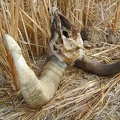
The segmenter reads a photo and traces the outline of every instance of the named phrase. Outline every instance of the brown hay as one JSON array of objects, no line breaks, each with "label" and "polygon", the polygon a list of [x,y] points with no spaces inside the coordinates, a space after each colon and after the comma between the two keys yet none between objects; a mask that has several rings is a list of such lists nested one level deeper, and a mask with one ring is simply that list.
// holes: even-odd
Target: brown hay
[{"label": "brown hay", "polygon": [[[19,92],[14,91],[17,87],[17,78],[10,61],[6,56],[6,51],[4,47],[2,42],[4,33],[8,33],[16,39],[21,47],[27,62],[33,69],[38,76],[40,75],[46,55],[42,56],[43,54],[47,53],[48,47],[48,43],[50,35],[50,24],[48,10],[47,6],[51,12],[51,7],[57,5],[60,11],[76,25],[79,29],[83,31],[85,39],[84,43],[85,47],[85,52],[94,59],[98,61],[108,63],[120,60],[120,1],[118,0],[100,1],[102,0],[67,0],[63,1],[59,0],[33,0],[35,1],[30,0],[24,1],[26,0],[10,0],[1,0],[0,3],[0,84],[0,119],[9,120],[14,120],[19,119],[26,120],[30,119],[31,120],[36,119],[55,120],[53,119],[59,120],[63,119],[67,120],[80,119],[119,119],[120,115],[118,106],[120,102],[119,100],[120,92],[120,84],[119,86],[120,78],[120,74],[104,78],[89,74],[79,70],[73,67],[69,67],[65,74],[61,83],[59,89],[52,100],[48,103],[41,109],[35,110],[30,109],[24,102],[24,100]],[[114,110],[111,109],[114,108]]]}]

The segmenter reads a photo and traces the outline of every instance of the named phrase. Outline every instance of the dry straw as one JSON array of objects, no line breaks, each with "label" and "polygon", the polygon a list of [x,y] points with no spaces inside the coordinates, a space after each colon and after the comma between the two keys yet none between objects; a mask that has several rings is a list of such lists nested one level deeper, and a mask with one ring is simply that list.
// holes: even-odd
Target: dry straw
[{"label": "dry straw", "polygon": [[[87,120],[91,118],[100,106],[104,106],[105,99],[113,88],[120,82],[120,74],[113,76],[104,78],[102,77],[98,77],[94,75],[90,75],[81,71],[76,70],[76,68],[71,68],[71,67],[67,70],[62,82],[54,98],[46,105],[42,109],[38,110],[33,110],[27,107],[20,95],[18,82],[16,73],[13,65],[9,55],[3,45],[3,37],[5,33],[9,34],[18,42],[22,49],[24,55],[28,64],[33,68],[37,75],[38,71],[39,73],[37,65],[42,66],[45,59],[41,58],[39,64],[36,58],[37,58],[48,52],[48,44],[51,33],[50,28],[50,17],[49,13],[52,7],[57,5],[60,11],[76,25],[81,31],[83,27],[84,28],[94,28],[102,34],[105,39],[108,34],[108,30],[113,32],[113,35],[120,36],[120,0],[64,0],[63,1],[59,0],[0,0],[0,83],[0,119],[6,119],[4,120],[13,119],[23,119],[21,120],[36,119],[56,120],[67,119],[72,120],[85,119]],[[91,49],[86,49],[87,54],[92,55],[95,59],[110,62],[112,62],[111,57],[117,60],[120,60],[120,42],[120,37],[117,37],[118,42],[117,45],[111,44],[106,43],[106,41],[101,41],[102,46],[98,49],[96,45]],[[94,45],[95,44],[99,41],[95,41]],[[115,93],[118,94],[119,90]],[[112,56],[109,56],[111,52]],[[109,114],[108,117],[112,117]]]}]

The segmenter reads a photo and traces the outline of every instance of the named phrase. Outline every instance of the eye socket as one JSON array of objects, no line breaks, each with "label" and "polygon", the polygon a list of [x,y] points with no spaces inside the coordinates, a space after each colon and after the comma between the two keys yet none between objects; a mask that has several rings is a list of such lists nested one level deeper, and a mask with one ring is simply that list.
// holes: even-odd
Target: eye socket
[{"label": "eye socket", "polygon": [[67,38],[69,38],[69,36],[67,32],[65,31],[63,31],[62,34]]},{"label": "eye socket", "polygon": [[57,49],[54,45],[53,48],[56,52],[57,50]]}]

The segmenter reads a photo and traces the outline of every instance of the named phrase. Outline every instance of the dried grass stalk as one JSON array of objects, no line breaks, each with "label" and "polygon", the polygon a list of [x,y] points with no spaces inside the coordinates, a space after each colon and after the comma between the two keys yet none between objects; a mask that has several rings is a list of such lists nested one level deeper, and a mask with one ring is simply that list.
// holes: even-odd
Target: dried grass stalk
[{"label": "dried grass stalk", "polygon": [[[14,94],[10,87],[9,82],[11,82],[12,86],[16,84],[17,89],[17,78],[16,74],[12,68],[11,62],[6,56],[6,51],[2,43],[4,33],[8,33],[15,37],[21,47],[23,53],[29,66],[33,66],[33,65],[37,68],[36,64],[36,60],[35,56],[40,56],[46,52],[48,48],[48,43],[50,35],[50,25],[49,21],[48,6],[50,12],[53,4],[57,5],[60,11],[70,19],[73,23],[79,27],[79,30],[93,26],[99,31],[101,31],[106,35],[108,34],[107,30],[113,30],[113,33],[120,35],[119,31],[120,27],[120,17],[119,19],[120,11],[120,7],[119,0],[111,0],[107,1],[95,0],[69,0],[65,1],[57,0],[33,0],[35,1],[29,0],[9,0],[11,1],[5,0],[0,0],[0,70],[2,67],[2,72],[8,81],[3,84],[0,84],[0,96],[2,100],[0,98],[0,105],[5,107],[0,109],[0,114],[1,118],[6,119],[38,119],[42,118],[47,119],[52,119],[56,118],[63,119],[89,119],[99,107],[100,104],[104,103],[105,98],[113,87],[118,83],[120,79],[120,75],[115,77],[107,78],[105,79],[110,81],[101,87],[97,81],[86,82],[81,86],[80,79],[84,80],[86,75],[89,80],[93,76],[82,72],[77,72],[71,69],[67,72],[68,76],[65,76],[61,84],[59,91],[57,91],[56,96],[42,109],[37,111],[31,110],[25,107],[23,101],[21,103],[18,98],[19,94]],[[101,48],[95,48],[86,50],[89,54],[95,57],[100,60],[104,57],[104,60],[107,59],[107,62],[112,60],[108,57],[105,56],[110,54],[116,55],[118,60],[120,55],[119,49],[119,45],[114,45],[113,49],[107,49],[106,45],[106,41]],[[14,102],[18,103],[19,100],[19,105],[14,104],[17,111],[18,112],[14,113],[12,108],[10,109],[4,106],[8,106],[8,102],[12,107]],[[97,77],[98,80],[102,80],[104,78]],[[79,79],[75,77],[79,75]],[[8,113],[6,109],[11,111]],[[111,54],[114,52],[116,54]],[[114,56],[111,57],[114,58]]]}]

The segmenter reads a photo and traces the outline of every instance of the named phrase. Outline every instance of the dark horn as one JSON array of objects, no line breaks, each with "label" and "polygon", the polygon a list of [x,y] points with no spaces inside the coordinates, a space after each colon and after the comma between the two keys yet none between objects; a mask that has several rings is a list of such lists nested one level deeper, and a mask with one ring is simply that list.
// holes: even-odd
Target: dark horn
[{"label": "dark horn", "polygon": [[74,65],[78,68],[84,70],[86,72],[94,74],[101,76],[107,76],[115,74],[120,72],[120,61],[114,63],[108,64],[106,64],[100,63],[89,58],[85,55],[84,56],[82,60],[77,59],[79,60],[76,60]]}]

